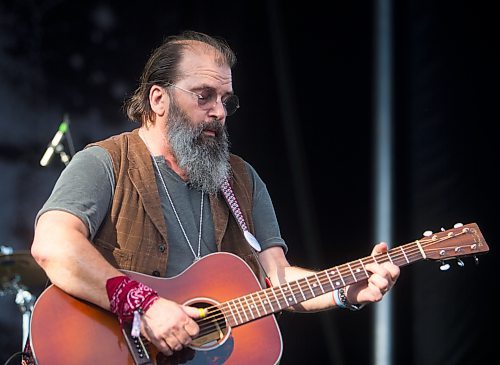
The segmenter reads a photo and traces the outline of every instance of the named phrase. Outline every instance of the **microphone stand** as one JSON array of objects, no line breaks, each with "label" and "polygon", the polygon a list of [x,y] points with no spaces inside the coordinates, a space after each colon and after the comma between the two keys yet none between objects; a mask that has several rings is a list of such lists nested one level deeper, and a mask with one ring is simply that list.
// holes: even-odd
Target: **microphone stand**
[{"label": "microphone stand", "polygon": [[[64,128],[64,135],[60,140],[58,144],[53,147],[53,153],[59,155],[61,162],[66,166],[69,164],[70,160],[75,153],[73,141],[70,130],[69,123],[69,118],[66,113],[63,120],[65,121],[66,125]],[[46,166],[50,161],[50,156],[48,159],[43,156],[41,162],[42,166]],[[69,154],[67,154],[64,148],[63,141],[66,139],[68,142]],[[61,130],[62,123],[59,130]]]},{"label": "microphone stand", "polygon": [[[68,142],[69,152],[69,156],[65,151],[62,142],[57,145],[55,149],[55,152],[59,154],[61,160],[66,166],[68,165],[70,160],[75,153],[74,144],[73,146],[73,141],[70,130],[69,121],[68,124],[67,129],[65,133],[65,137]],[[70,119],[66,116],[65,115],[65,120],[69,120]]]},{"label": "microphone stand", "polygon": [[31,293],[25,288],[21,285],[18,284],[19,279],[17,276],[11,283],[12,289],[16,291],[16,296],[15,301],[18,306],[20,311],[22,315],[22,349],[25,348],[28,337],[30,326],[30,321],[33,308],[36,300],[36,296]]},{"label": "microphone stand", "polygon": [[75,150],[71,133],[69,124],[67,130],[66,134],[66,138],[68,142],[68,145],[70,154],[70,158],[75,155]]},{"label": "microphone stand", "polygon": [[55,153],[58,154],[59,154],[61,160],[66,166],[68,165],[70,160],[70,156],[64,151],[64,147],[62,143],[59,143],[55,148]]}]

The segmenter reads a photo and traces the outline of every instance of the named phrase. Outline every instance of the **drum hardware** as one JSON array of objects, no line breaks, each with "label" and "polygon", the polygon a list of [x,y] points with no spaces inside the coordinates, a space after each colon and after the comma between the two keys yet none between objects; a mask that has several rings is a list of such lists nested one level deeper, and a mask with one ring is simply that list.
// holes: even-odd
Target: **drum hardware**
[{"label": "drum hardware", "polygon": [[0,296],[11,295],[15,295],[15,301],[22,315],[22,349],[24,349],[28,338],[31,314],[37,297],[30,291],[32,289],[45,287],[48,282],[48,278],[42,268],[38,265],[29,251],[14,251],[11,247],[0,245]]}]

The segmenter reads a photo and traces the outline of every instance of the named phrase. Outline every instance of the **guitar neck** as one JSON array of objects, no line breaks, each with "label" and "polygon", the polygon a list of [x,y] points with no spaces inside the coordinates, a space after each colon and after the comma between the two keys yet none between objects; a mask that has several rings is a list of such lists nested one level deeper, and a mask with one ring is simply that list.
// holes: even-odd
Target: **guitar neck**
[{"label": "guitar neck", "polygon": [[369,256],[321,271],[309,276],[277,286],[269,288],[234,299],[221,304],[222,310],[229,325],[234,327],[264,316],[279,312],[287,308],[360,281],[367,279],[370,275],[366,268],[367,264],[374,263],[392,262],[400,267],[425,258],[417,243],[412,243],[392,249],[386,253],[375,256]]},{"label": "guitar neck", "polygon": [[[369,256],[321,271],[309,276],[277,286],[258,291],[220,304],[219,308],[224,315],[228,324],[233,327],[277,312],[305,301],[367,279],[370,274],[366,267],[372,263],[379,263],[390,262],[400,267],[425,259],[444,260],[451,257],[474,255],[488,249],[486,244],[478,228],[474,223],[461,228],[438,233],[391,249],[384,253],[373,256]],[[460,244],[456,244],[457,240]]]}]

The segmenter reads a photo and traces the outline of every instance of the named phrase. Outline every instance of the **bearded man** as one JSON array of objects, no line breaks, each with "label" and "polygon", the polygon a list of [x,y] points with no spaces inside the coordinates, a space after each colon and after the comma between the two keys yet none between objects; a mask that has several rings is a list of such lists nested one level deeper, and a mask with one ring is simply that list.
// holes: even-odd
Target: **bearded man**
[{"label": "bearded man", "polygon": [[[207,316],[208,309],[185,302],[180,303],[167,291],[161,295],[150,285],[151,277],[172,278],[179,276],[206,257],[223,251],[232,253],[247,263],[261,287],[285,285],[278,293],[286,303],[277,303],[274,296],[236,302],[221,314],[224,319],[235,324],[282,309],[312,312],[335,308],[348,308],[379,301],[399,277],[399,268],[391,263],[369,263],[363,268],[368,278],[335,291],[331,280],[320,285],[323,292],[314,291],[318,282],[293,291],[302,278],[316,275],[314,271],[290,265],[286,258],[287,246],[281,235],[274,208],[265,185],[253,167],[243,159],[229,152],[229,145],[225,122],[240,106],[232,86],[232,69],[236,61],[235,54],[225,41],[199,32],[189,31],[167,38],[150,56],[144,68],[138,87],[124,105],[128,118],[140,124],[137,128],[88,145],[74,156],[59,178],[50,197],[37,214],[34,240],[31,251],[54,285],[72,296],[112,312],[122,326],[132,321],[133,336],[145,338],[162,354],[168,357],[189,347],[200,334],[206,335],[201,319]],[[214,270],[226,276],[228,285],[238,279],[222,264]],[[382,242],[374,247],[372,255],[386,252],[387,246]],[[130,277],[127,272],[143,273],[144,280]],[[236,314],[238,307],[244,306],[246,312]],[[198,279],[209,280],[211,272]],[[284,296],[289,287],[292,292]],[[74,356],[70,362],[76,364]]]}]

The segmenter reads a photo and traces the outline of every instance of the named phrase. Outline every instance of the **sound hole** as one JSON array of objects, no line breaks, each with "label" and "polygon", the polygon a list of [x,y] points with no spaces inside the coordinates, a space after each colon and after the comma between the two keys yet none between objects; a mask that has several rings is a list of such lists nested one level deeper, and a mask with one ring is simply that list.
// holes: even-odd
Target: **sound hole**
[{"label": "sound hole", "polygon": [[230,333],[230,327],[228,327],[224,315],[215,301],[207,298],[198,298],[184,304],[199,308],[203,308],[206,310],[206,314],[204,318],[197,319],[196,321],[200,329],[198,336],[194,338],[190,346],[195,350],[200,350],[205,351],[214,349],[224,343],[227,339]]}]

